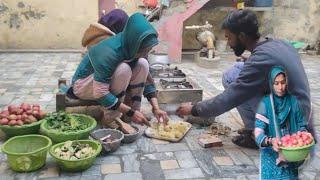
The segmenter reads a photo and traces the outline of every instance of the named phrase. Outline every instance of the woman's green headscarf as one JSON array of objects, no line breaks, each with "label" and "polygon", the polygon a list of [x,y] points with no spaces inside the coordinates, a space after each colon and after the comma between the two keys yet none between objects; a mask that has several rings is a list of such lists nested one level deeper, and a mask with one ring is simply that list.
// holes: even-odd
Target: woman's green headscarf
[{"label": "woman's green headscarf", "polygon": [[158,42],[157,36],[158,36],[157,32],[141,13],[136,13],[130,16],[125,27],[123,31],[112,37],[108,39],[103,41],[89,49],[90,58],[94,61],[104,59],[114,59],[112,60],[118,63],[126,60],[132,60],[141,47],[143,48],[155,46]]},{"label": "woman's green headscarf", "polygon": [[270,88],[272,89],[271,93],[272,92],[274,103],[275,112],[277,120],[277,121],[280,125],[285,121],[288,116],[290,112],[291,106],[290,99],[287,92],[282,96],[281,97],[276,95],[273,86],[275,79],[279,74],[284,74],[285,76],[285,71],[280,67],[275,67],[271,70],[270,77]]}]

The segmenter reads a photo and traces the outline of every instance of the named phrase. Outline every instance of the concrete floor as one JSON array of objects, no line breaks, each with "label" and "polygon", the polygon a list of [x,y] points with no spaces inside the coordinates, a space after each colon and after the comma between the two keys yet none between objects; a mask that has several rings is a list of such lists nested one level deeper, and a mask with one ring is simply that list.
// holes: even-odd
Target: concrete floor
[{"label": "concrete floor", "polygon": [[[183,140],[178,143],[170,143],[143,137],[131,144],[124,144],[115,153],[98,157],[94,165],[88,170],[77,173],[69,173],[61,171],[51,157],[48,155],[47,164],[38,171],[29,173],[16,173],[9,169],[4,153],[0,153],[0,179],[87,179],[131,179],[142,179],[146,180],[167,179],[258,179],[259,169],[259,154],[258,150],[252,150],[236,146],[231,143],[231,136],[236,134],[235,130],[243,126],[237,111],[234,109],[216,118],[216,120],[231,127],[233,131],[230,136],[222,137],[225,146],[218,148],[202,149],[197,142],[197,135],[209,130],[204,127],[194,126],[188,133]],[[55,94],[57,90],[57,79],[62,77],[70,79],[80,60],[80,54],[76,53],[2,53],[0,57],[0,110],[10,104],[18,104],[22,102],[38,103],[49,112],[55,111]],[[212,97],[223,91],[221,80],[222,72],[234,64],[234,55],[225,55],[216,63],[215,68],[208,69],[199,67],[189,60],[177,65],[192,79],[197,82],[204,89],[204,99]],[[316,122],[316,128],[319,135],[320,129],[320,80],[320,56],[301,55],[309,80]],[[300,173],[302,179],[320,179],[320,169],[319,164],[320,156],[319,145],[317,145],[316,156]],[[148,104],[144,99],[142,111],[147,114],[152,113]],[[179,120],[179,117],[171,116],[172,120]],[[0,146],[5,141],[1,139]]]}]

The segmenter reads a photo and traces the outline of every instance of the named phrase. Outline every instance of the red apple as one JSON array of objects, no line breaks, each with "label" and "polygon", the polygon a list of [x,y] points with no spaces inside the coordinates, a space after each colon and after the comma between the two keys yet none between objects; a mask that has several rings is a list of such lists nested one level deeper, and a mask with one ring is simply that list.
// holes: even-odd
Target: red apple
[{"label": "red apple", "polygon": [[7,118],[9,115],[10,114],[8,110],[5,110],[1,112],[0,117],[3,118]]},{"label": "red apple", "polygon": [[37,120],[34,116],[30,115],[29,114],[28,118],[30,121],[30,123],[36,122]]},{"label": "red apple", "polygon": [[13,111],[14,110],[18,108],[14,105],[10,105],[8,106],[8,110],[11,114]]},{"label": "red apple", "polygon": [[25,121],[28,117],[28,115],[27,114],[23,114],[21,118],[21,120]]},{"label": "red apple", "polygon": [[12,120],[10,121],[9,121],[8,125],[12,126],[16,125],[17,121],[16,120]]},{"label": "red apple", "polygon": [[8,116],[8,119],[11,120],[16,120],[17,118],[18,117],[14,114],[12,114]]},{"label": "red apple", "polygon": [[21,120],[22,116],[23,115],[17,115],[17,120]]},{"label": "red apple", "polygon": [[32,115],[37,118],[39,118],[39,111],[33,110]]},{"label": "red apple", "polygon": [[26,111],[27,115],[32,115],[32,110],[28,110]]},{"label": "red apple", "polygon": [[19,120],[17,120],[16,125],[19,125],[20,126],[24,124],[23,121]]},{"label": "red apple", "polygon": [[40,111],[40,107],[35,106],[36,107],[31,108],[35,111]]},{"label": "red apple", "polygon": [[40,111],[39,114],[39,118],[42,119],[46,117],[46,113],[42,111]]},{"label": "red apple", "polygon": [[301,139],[302,137],[303,141],[305,141],[310,138],[305,134],[302,134]]},{"label": "red apple", "polygon": [[8,125],[9,121],[7,118],[3,118],[0,120],[0,124],[3,125]]}]

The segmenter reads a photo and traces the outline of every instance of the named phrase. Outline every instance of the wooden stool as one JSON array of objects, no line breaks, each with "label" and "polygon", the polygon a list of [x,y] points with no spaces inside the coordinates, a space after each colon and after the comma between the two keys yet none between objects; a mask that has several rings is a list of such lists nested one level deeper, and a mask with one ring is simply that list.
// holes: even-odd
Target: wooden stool
[{"label": "wooden stool", "polygon": [[101,107],[97,101],[89,100],[85,100],[75,99],[68,97],[66,93],[61,91],[60,88],[63,86],[67,86],[67,82],[66,79],[59,79],[58,82],[58,86],[59,90],[56,95],[56,111],[64,111],[68,112],[84,114],[89,115],[93,117],[97,120],[101,120],[103,116],[103,111],[102,113]]}]

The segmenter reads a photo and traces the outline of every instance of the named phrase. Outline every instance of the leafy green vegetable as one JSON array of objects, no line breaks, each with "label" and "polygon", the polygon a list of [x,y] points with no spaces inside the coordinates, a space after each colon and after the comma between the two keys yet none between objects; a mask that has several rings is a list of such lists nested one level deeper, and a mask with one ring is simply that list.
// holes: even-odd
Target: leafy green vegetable
[{"label": "leafy green vegetable", "polygon": [[62,132],[72,132],[76,131],[83,130],[89,127],[89,125],[84,122],[81,118],[82,117],[75,116],[71,114],[64,112],[56,112],[48,115],[46,118],[48,126],[48,128],[56,130]]}]

